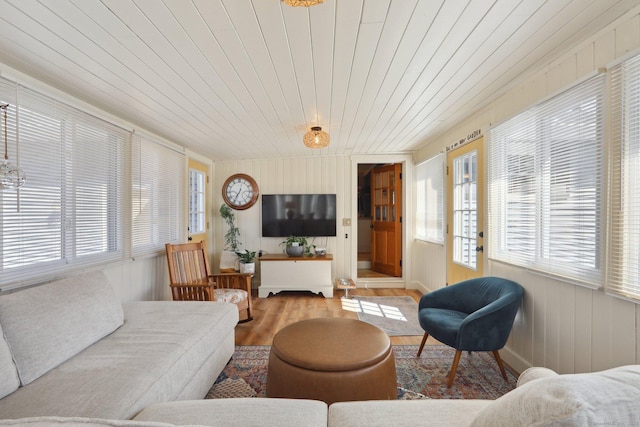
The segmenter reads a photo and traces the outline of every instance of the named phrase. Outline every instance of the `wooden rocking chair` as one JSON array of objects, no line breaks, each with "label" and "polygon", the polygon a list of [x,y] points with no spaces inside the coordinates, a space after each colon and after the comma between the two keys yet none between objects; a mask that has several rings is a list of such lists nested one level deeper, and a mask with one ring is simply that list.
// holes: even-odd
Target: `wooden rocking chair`
[{"label": "wooden rocking chair", "polygon": [[[172,296],[174,301],[220,301],[234,303],[238,306],[241,322],[246,322],[252,320],[251,283],[251,273],[232,273],[210,274],[209,263],[204,241],[195,243],[175,244],[166,244],[166,252]],[[242,312],[246,310],[246,318],[243,319]]]}]

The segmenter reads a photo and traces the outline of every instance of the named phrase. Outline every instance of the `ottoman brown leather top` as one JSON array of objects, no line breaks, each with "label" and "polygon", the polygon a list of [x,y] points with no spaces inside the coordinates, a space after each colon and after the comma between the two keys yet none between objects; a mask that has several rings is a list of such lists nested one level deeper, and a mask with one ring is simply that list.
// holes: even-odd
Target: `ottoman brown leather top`
[{"label": "ottoman brown leather top", "polygon": [[279,331],[274,338],[271,350],[282,360],[292,365],[311,370],[322,371],[348,371],[363,368],[376,364],[386,357],[391,350],[391,340],[384,331],[368,323],[359,320],[346,318],[316,318],[297,322],[287,326]]}]

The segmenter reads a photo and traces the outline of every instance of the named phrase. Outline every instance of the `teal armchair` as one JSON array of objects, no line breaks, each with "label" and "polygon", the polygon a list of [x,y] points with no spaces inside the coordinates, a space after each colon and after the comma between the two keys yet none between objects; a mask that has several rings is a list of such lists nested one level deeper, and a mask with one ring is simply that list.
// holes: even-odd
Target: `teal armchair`
[{"label": "teal armchair", "polygon": [[523,296],[523,288],[515,282],[497,277],[480,277],[457,283],[423,295],[419,303],[419,322],[425,333],[417,355],[419,358],[429,336],[455,349],[456,353],[448,379],[448,388],[452,385],[462,351],[488,351],[492,352],[504,379],[508,380],[498,351],[504,347],[508,338]]}]

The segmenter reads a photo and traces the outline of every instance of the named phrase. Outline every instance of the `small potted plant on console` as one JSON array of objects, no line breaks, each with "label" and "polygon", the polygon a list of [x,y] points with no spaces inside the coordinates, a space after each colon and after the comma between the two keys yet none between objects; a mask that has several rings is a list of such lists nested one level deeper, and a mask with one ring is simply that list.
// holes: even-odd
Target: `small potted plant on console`
[{"label": "small potted plant on console", "polygon": [[305,237],[295,236],[290,236],[280,243],[285,246],[285,251],[288,256],[294,257],[307,256],[311,256],[310,247]]},{"label": "small potted plant on console", "polygon": [[238,256],[240,263],[240,273],[248,273],[255,274],[255,263],[256,251],[240,250],[242,251],[236,251],[236,255]]}]

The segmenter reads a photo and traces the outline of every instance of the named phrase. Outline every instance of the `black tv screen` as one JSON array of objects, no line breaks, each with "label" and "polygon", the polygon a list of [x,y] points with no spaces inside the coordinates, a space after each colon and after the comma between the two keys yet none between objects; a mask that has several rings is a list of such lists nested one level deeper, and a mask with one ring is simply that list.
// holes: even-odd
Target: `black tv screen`
[{"label": "black tv screen", "polygon": [[328,236],[336,236],[336,194],[262,194],[262,237],[285,237],[293,235],[305,237]]}]

